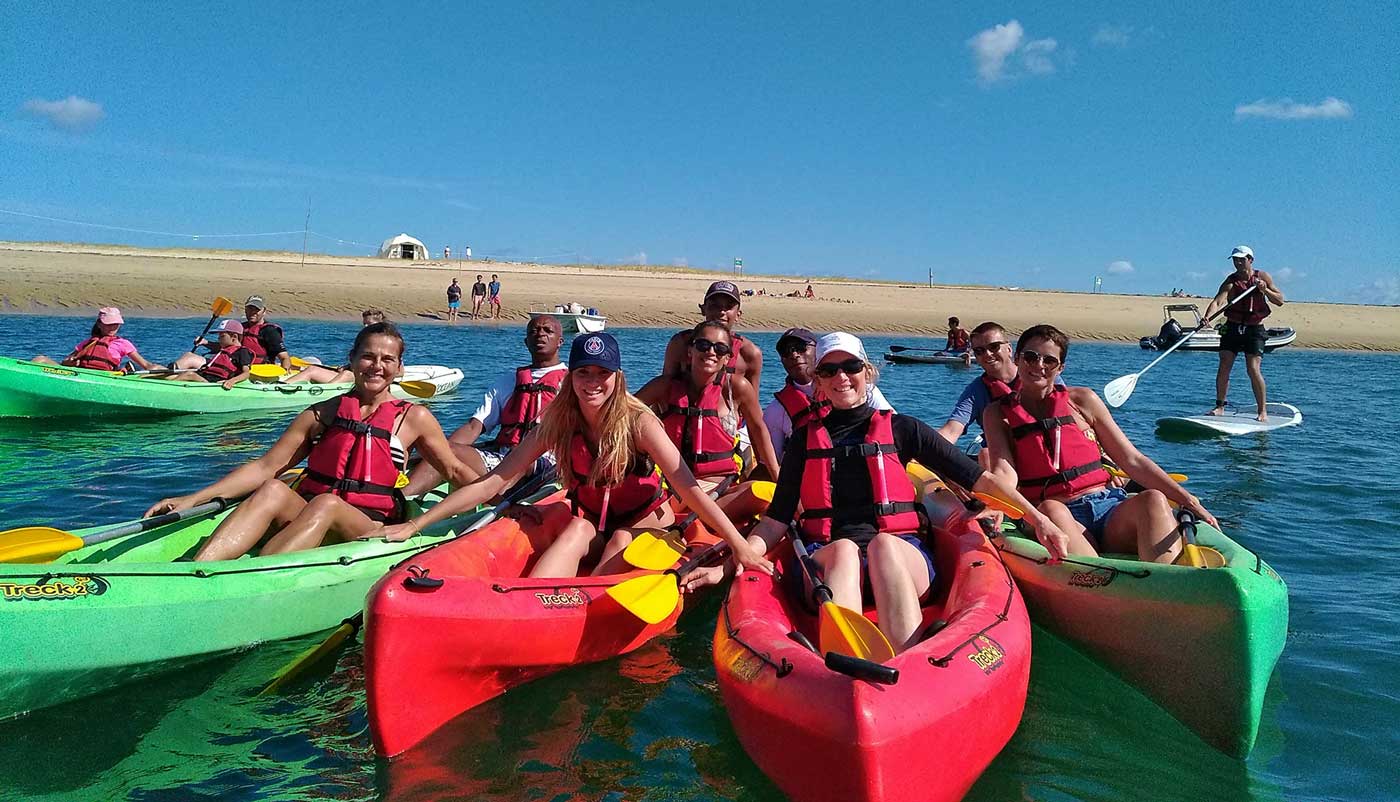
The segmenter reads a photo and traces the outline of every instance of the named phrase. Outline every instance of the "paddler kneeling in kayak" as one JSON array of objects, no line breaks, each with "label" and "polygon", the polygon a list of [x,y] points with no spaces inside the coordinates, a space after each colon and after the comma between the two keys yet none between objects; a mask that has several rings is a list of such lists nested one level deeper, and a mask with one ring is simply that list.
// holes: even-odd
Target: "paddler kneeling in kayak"
[{"label": "paddler kneeling in kayak", "polygon": [[[393,324],[381,323],[361,329],[349,354],[356,384],[349,392],[320,403],[300,413],[267,453],[193,494],[161,500],[146,511],[146,516],[187,509],[215,498],[239,498],[252,493],[229,514],[198,551],[196,561],[234,559],[246,553],[274,532],[259,552],[264,555],[313,548],[328,540],[339,542],[379,535],[381,523],[397,523],[405,518],[405,500],[397,489],[409,450],[415,449],[446,476],[465,482],[465,466],[455,457],[437,420],[427,408],[392,398],[390,389],[402,363],[404,338]],[[293,488],[276,478],[306,458],[307,468]]]},{"label": "paddler kneeling in kayak", "polygon": [[[741,466],[737,434],[740,420],[748,420],[753,446],[760,462],[774,478],[780,473],[778,461],[763,417],[756,388],[741,374],[726,371],[735,347],[732,332],[722,321],[704,321],[691,330],[686,370],[674,376],[662,375],[651,380],[638,391],[635,397],[656,412],[666,433],[705,492],[711,492],[728,477],[738,478]],[[718,505],[732,521],[744,521],[762,512],[768,503],[752,494],[751,483],[734,484],[718,501]]]},{"label": "paddler kneeling in kayak", "polygon": [[575,516],[562,528],[532,568],[530,577],[569,577],[577,575],[583,560],[596,557],[595,576],[620,570],[620,554],[639,529],[664,527],[674,522],[662,475],[684,504],[730,545],[742,567],[772,573],[773,565],[747,542],[698,484],[655,415],[627,391],[619,345],[610,333],[580,334],[571,345],[568,376],[554,401],[545,409],[539,424],[492,471],[452,494],[419,517],[398,526],[387,526],[382,535],[391,540],[404,540],[429,525],[499,495],[529,472],[547,450],[560,456],[560,481],[567,489]]},{"label": "paddler kneeling in kayak", "polygon": [[[815,389],[833,404],[829,413],[800,427],[788,443],[775,495],[763,518],[749,537],[755,551],[767,551],[782,539],[794,518],[838,605],[857,611],[863,609],[862,587],[867,588],[878,612],[879,627],[898,653],[917,643],[922,614],[920,608],[934,584],[935,564],[921,534],[926,524],[918,512],[914,486],[904,468],[912,459],[963,488],[998,496],[1027,510],[1027,520],[1055,560],[1065,554],[1066,537],[1048,517],[1034,510],[1006,480],[986,471],[920,420],[869,406],[869,390],[878,376],[858,337],[838,331],[820,338],[816,347]],[[720,569],[700,570],[688,574],[683,583],[687,591],[718,581]]]},{"label": "paddler kneeling in kayak", "polygon": [[135,345],[125,338],[117,335],[124,321],[119,309],[115,307],[104,307],[99,310],[98,317],[90,332],[90,336],[75,347],[73,351],[59,363],[44,355],[37,355],[30,361],[45,364],[60,364],[66,366],[98,370],[115,371],[121,370],[123,361],[127,359],[144,370],[152,370],[160,367],[144,359],[137,350]]},{"label": "paddler kneeling in kayak", "polygon": [[[1172,563],[1182,550],[1171,501],[1214,526],[1215,518],[1189,493],[1127,439],[1096,392],[1087,387],[1066,387],[1055,383],[1065,364],[1069,338],[1054,326],[1041,324],[1025,330],[1016,343],[1015,354],[1020,384],[1016,391],[1001,387],[993,395],[1001,399],[988,406],[982,418],[992,464],[998,472],[1013,468],[1021,493],[1034,501],[1070,538],[1070,554],[1089,556],[1104,552],[1136,555],[1143,561]],[[1102,464],[1100,450],[1144,490],[1131,498],[1123,488],[1111,486],[1111,477]]]}]

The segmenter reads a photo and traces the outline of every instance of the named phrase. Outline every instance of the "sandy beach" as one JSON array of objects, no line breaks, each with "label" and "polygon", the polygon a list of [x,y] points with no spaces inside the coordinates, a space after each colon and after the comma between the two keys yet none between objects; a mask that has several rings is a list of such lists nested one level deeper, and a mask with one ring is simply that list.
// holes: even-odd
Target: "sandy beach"
[{"label": "sandy beach", "polygon": [[[1191,299],[822,279],[812,281],[816,299],[786,297],[806,287],[805,278],[742,276],[660,267],[561,266],[503,262],[408,262],[311,254],[289,253],[137,248],[63,243],[0,243],[0,311],[11,313],[88,315],[101,306],[114,304],[133,316],[191,316],[206,312],[211,299],[222,294],[238,302],[251,293],[265,296],[272,318],[355,319],[361,309],[377,305],[399,321],[430,322],[445,314],[445,286],[457,275],[468,290],[477,273],[500,275],[504,305],[503,322],[524,322],[530,311],[573,300],[600,309],[612,325],[681,327],[697,321],[697,306],[708,283],[725,277],[758,294],[743,300],[743,328],[775,331],[798,325],[817,330],[943,335],[947,316],[958,315],[967,327],[991,318],[1015,330],[1044,321],[1056,324],[1076,339],[1131,342],[1158,329],[1165,302],[1196,302],[1203,308],[1209,299]],[[1276,310],[1268,322],[1298,329],[1297,347],[1400,352],[1400,308],[1295,302]],[[461,325],[490,325],[465,320]]]}]

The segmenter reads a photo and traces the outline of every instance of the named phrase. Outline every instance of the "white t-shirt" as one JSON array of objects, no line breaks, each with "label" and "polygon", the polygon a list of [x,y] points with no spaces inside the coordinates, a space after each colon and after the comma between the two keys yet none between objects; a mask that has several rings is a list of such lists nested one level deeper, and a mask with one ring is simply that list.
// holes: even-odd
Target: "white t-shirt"
[{"label": "white t-shirt", "polygon": [[[780,402],[774,399],[765,409],[763,414],[778,461],[781,463],[786,444],[793,431],[791,418]],[[869,389],[869,402],[873,409],[894,411],[878,387],[871,385]],[[795,387],[810,397],[813,392],[813,384],[801,385],[793,383]]]},{"label": "white t-shirt", "polygon": [[[472,418],[482,422],[483,433],[493,432],[499,424],[500,411],[510,399],[516,385],[515,369],[503,374],[487,388],[481,402]],[[567,364],[561,363],[543,368],[535,368],[531,370],[531,381],[538,382],[544,375],[557,371],[567,371]]]}]

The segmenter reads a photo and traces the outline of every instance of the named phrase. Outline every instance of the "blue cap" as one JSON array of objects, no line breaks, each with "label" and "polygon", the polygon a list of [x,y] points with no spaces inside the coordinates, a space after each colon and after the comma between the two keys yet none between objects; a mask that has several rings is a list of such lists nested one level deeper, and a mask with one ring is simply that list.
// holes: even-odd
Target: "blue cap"
[{"label": "blue cap", "polygon": [[613,336],[605,332],[599,333],[581,334],[572,341],[569,359],[569,369],[572,370],[587,366],[598,366],[614,372],[621,370],[621,354],[619,345]]}]

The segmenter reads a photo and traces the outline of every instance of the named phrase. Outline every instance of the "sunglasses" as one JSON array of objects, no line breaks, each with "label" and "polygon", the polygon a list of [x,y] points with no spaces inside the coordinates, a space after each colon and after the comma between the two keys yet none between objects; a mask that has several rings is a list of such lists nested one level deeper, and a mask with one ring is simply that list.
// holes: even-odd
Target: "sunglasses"
[{"label": "sunglasses", "polygon": [[1061,365],[1062,361],[1056,357],[1047,355],[1043,355],[1031,350],[1023,350],[1018,356],[1029,364],[1036,365],[1043,365],[1049,369],[1053,369]]},{"label": "sunglasses", "polygon": [[822,363],[815,367],[815,374],[822,378],[833,378],[838,372],[842,372],[849,376],[853,376],[861,373],[865,370],[866,364],[862,359],[852,358],[838,363]]},{"label": "sunglasses", "polygon": [[1006,341],[995,341],[983,346],[972,346],[971,350],[976,357],[984,356],[988,354],[999,352],[1002,347],[1008,344]]},{"label": "sunglasses", "polygon": [[789,357],[798,354],[804,353],[812,346],[804,341],[790,341],[779,346],[777,350],[780,357]]},{"label": "sunglasses", "polygon": [[722,357],[731,354],[732,350],[731,346],[720,342],[713,342],[706,339],[696,339],[691,342],[691,347],[701,353],[706,353],[712,351],[718,356]]}]

